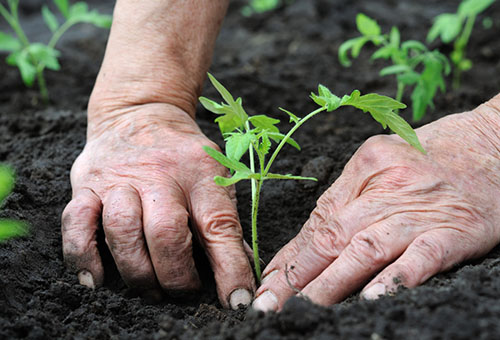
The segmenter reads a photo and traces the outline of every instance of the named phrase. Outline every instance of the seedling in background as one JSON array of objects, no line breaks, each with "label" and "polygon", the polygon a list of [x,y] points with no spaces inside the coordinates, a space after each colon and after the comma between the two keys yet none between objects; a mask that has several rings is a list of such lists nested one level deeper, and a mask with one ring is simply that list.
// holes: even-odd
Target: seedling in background
[{"label": "seedling in background", "polygon": [[[22,222],[9,219],[0,219],[0,242],[8,239],[13,237],[25,235],[28,230],[26,224]],[[0,165],[0,206],[8,195],[9,195],[13,188],[14,184],[14,174],[13,170],[9,167],[4,165]]]},{"label": "seedling in background", "polygon": [[19,70],[23,81],[26,86],[31,87],[36,80],[38,84],[42,100],[47,104],[49,97],[48,91],[44,75],[44,69],[48,69],[57,71],[61,68],[59,62],[60,52],[54,48],[63,34],[74,25],[80,23],[88,23],[103,28],[109,28],[111,24],[111,16],[99,14],[96,10],[89,11],[87,3],[82,2],[78,2],[72,5],[69,4],[69,0],[52,0],[64,18],[64,22],[60,24],[56,16],[49,9],[45,4],[42,9],[42,15],[45,22],[52,33],[50,41],[46,44],[38,42],[30,42],[19,22],[18,10],[19,0],[8,0],[8,9],[0,3],[0,14],[7,22],[15,33],[15,37],[6,33],[0,32],[0,51],[10,52],[6,60],[9,65],[17,66]]},{"label": "seedling in background", "polygon": [[411,96],[414,121],[419,121],[425,114],[428,108],[433,106],[433,100],[439,88],[443,93],[445,89],[444,76],[450,73],[450,67],[447,58],[437,50],[431,51],[421,42],[412,39],[401,43],[399,28],[393,27],[388,35],[381,33],[381,29],[376,21],[360,13],[356,19],[357,27],[362,36],[348,40],[339,47],[339,59],[342,65],[347,67],[351,65],[348,55],[349,50],[353,58],[357,58],[363,46],[370,42],[379,47],[373,54],[371,58],[373,60],[382,58],[391,61],[393,65],[383,68],[380,72],[380,76],[395,75],[397,80],[396,100],[401,101],[406,87],[415,85]]},{"label": "seedling in background", "polygon": [[[368,113],[385,128],[388,127],[421,152],[425,153],[414,131],[409,124],[393,111],[407,107],[404,104],[389,97],[373,94],[361,95],[360,91],[354,90],[350,95],[346,95],[341,98],[331,93],[329,89],[322,85],[318,86],[318,94],[311,93],[311,99],[321,107],[301,118],[284,109],[280,108],[283,112],[287,113],[293,126],[286,135],[281,133],[277,125],[280,120],[264,115],[255,115],[249,116],[243,108],[241,98],[234,99],[227,89],[213,77],[209,74],[210,81],[220,94],[225,102],[220,104],[205,97],[200,97],[201,104],[208,110],[220,116],[215,120],[218,124],[225,141],[225,154],[207,146],[204,147],[205,152],[221,164],[230,170],[232,177],[228,178],[218,176],[214,178],[215,183],[222,186],[232,185],[242,180],[250,180],[252,191],[252,210],[251,221],[254,264],[257,279],[260,283],[261,272],[259,260],[257,225],[257,217],[259,205],[260,191],[265,180],[273,179],[316,180],[315,178],[271,173],[271,167],[284,145],[288,144],[300,150],[298,143],[292,139],[293,133],[307,121],[322,111],[332,112],[342,106],[352,106]],[[240,159],[249,152],[249,165],[244,164]],[[272,141],[277,145],[271,153]]]},{"label": "seedling in background", "polygon": [[247,17],[257,13],[262,13],[274,10],[279,7],[283,3],[288,4],[294,1],[292,0],[250,0],[248,5],[244,6],[241,10],[242,14]]},{"label": "seedling in background", "polygon": [[445,13],[438,16],[434,19],[434,23],[429,32],[426,40],[430,43],[439,37],[444,43],[448,44],[453,42],[454,48],[450,55],[450,58],[454,66],[453,73],[453,86],[455,89],[460,87],[460,79],[462,73],[471,69],[473,64],[471,60],[466,58],[466,50],[476,19],[477,15],[487,9],[495,0],[463,0],[459,5],[457,13]]}]

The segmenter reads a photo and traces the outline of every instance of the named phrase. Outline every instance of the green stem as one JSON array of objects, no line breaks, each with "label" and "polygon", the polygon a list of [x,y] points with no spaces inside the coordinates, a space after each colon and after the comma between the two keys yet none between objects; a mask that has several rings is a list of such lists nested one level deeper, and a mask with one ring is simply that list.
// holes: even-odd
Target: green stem
[{"label": "green stem", "polygon": [[17,17],[10,13],[9,12],[1,3],[0,5],[0,13],[12,28],[18,37],[24,47],[28,47],[30,44],[28,39],[24,32],[19,24]]},{"label": "green stem", "polygon": [[48,104],[49,100],[49,96],[47,87],[43,72],[45,65],[44,65],[40,63],[37,68],[37,80],[42,100],[44,104]]},{"label": "green stem", "polygon": [[317,114],[326,110],[325,106],[320,108],[316,110],[314,111],[313,111],[303,118],[299,120],[296,124],[287,134],[281,141],[280,143],[275,150],[268,162],[267,165],[262,173],[263,178],[265,178],[265,174],[266,176],[270,169],[270,168],[277,156],[280,151],[295,131],[308,120]]},{"label": "green stem", "polygon": [[253,193],[252,198],[252,245],[254,260],[254,266],[257,279],[257,282],[260,283],[261,279],[260,256],[259,258],[258,242],[257,221],[259,201],[260,197],[260,193],[262,186],[263,181],[262,179],[258,181],[256,191]]},{"label": "green stem", "polygon": [[[405,88],[405,84],[401,82],[398,81],[397,83],[397,87],[396,100],[400,102],[402,101],[403,96]],[[397,114],[399,113],[399,109],[397,109],[393,111]]]},{"label": "green stem", "polygon": [[76,22],[72,20],[67,20],[69,21],[64,22],[54,33],[47,46],[51,48],[55,48],[56,45],[63,34],[72,26],[77,23],[78,22]]},{"label": "green stem", "polygon": [[465,49],[467,45],[469,40],[475,23],[476,18],[475,14],[471,16],[468,16],[466,22],[465,27],[460,36],[454,43],[454,53],[461,58],[458,60],[452,58],[452,62],[455,64],[453,80],[453,88],[457,90],[460,86],[460,81],[462,70],[460,66],[461,61],[465,60]]}]

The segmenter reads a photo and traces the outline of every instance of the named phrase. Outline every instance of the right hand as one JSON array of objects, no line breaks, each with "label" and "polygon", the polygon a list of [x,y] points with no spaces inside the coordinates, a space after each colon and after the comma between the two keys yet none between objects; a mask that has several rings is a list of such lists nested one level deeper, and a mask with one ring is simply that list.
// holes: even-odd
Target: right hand
[{"label": "right hand", "polygon": [[239,303],[247,305],[251,302],[255,286],[252,270],[246,254],[237,212],[234,188],[226,188],[216,185],[213,180],[215,175],[226,176],[228,171],[204,152],[202,146],[206,145],[217,148],[200,130],[192,118],[176,106],[158,103],[138,105],[108,113],[109,119],[93,125],[89,122],[88,140],[84,149],[73,165],[71,172],[73,195],[62,216],[63,253],[66,263],[77,272],[81,283],[90,287],[101,286],[105,273],[95,240],[101,217],[107,243],[121,276],[128,286],[139,289],[146,295],[158,296],[162,290],[190,290],[199,288],[201,284],[192,255],[192,231],[205,249],[215,276],[219,298],[223,306],[237,308]]}]

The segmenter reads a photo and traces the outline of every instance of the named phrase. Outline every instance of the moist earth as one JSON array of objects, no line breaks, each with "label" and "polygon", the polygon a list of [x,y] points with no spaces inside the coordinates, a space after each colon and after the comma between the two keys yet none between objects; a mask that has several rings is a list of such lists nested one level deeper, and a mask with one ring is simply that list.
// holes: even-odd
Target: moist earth
[{"label": "moist earth", "polygon": [[[381,339],[497,339],[500,334],[500,248],[496,248],[483,258],[457,266],[451,271],[437,275],[416,289],[400,289],[395,295],[383,297],[376,301],[362,301],[357,292],[341,303],[325,308],[301,299],[290,299],[281,313],[266,315],[249,310],[230,311],[223,309],[217,299],[213,277],[201,248],[194,251],[204,285],[201,291],[182,298],[169,296],[159,304],[148,304],[123,285],[105,245],[100,248],[107,267],[104,287],[92,290],[79,285],[75,275],[64,267],[61,249],[60,214],[71,197],[69,174],[72,163],[85,145],[86,105],[103,56],[108,32],[81,24],[63,38],[59,47],[62,53],[61,72],[46,72],[52,100],[48,106],[41,105],[36,88],[25,88],[16,69],[0,63],[0,161],[11,164],[17,171],[17,182],[0,215],[26,221],[31,225],[30,235],[0,244],[0,339],[90,338],[101,339],[246,339],[358,338]],[[245,18],[239,13],[244,1],[233,1],[218,40],[211,72],[237,96],[243,97],[245,106],[250,113],[265,113],[282,119],[285,130],[287,119],[277,108],[284,107],[298,114],[310,112],[315,106],[307,96],[321,82],[339,96],[359,88],[363,93],[374,92],[394,96],[396,85],[391,77],[378,77],[378,70],[386,64],[382,61],[370,62],[371,47],[367,47],[349,69],[341,67],[337,58],[338,47],[344,40],[356,36],[355,14],[362,12],[378,20],[387,32],[393,24],[401,29],[403,39],[424,39],[435,15],[456,10],[459,1],[445,0],[410,1],[297,0],[272,12]],[[318,177],[319,182],[269,181],[263,187],[259,220],[262,258],[266,262],[297,233],[314,207],[316,199],[333,183],[357,148],[370,136],[385,132],[367,115],[347,108],[311,119],[295,137],[302,146],[301,153],[289,147],[275,164],[274,171]],[[434,109],[416,127],[448,114],[470,110],[497,94],[500,88],[500,5],[498,1],[477,21],[467,53],[474,62],[474,69],[464,74],[462,88],[437,95]],[[21,1],[22,21],[30,38],[47,39],[48,33],[38,12],[44,1]],[[239,211],[246,239],[250,240],[250,192],[248,183],[238,184]],[[221,139],[213,115],[199,107],[197,119],[204,132],[221,145]],[[111,14],[113,1],[94,1],[89,4]],[[206,86],[204,95],[216,99],[215,90]],[[484,18],[493,19],[492,28],[482,24]],[[435,42],[434,46],[449,52],[449,47]]]}]

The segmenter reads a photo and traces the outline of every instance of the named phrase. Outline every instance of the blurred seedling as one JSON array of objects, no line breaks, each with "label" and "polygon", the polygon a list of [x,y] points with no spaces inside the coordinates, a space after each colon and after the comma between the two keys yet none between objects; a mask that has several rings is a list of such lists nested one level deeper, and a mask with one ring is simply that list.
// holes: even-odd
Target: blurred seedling
[{"label": "blurred seedling", "polygon": [[[0,218],[0,242],[1,242],[14,237],[26,235],[28,231],[27,225],[23,222],[12,220],[13,219]],[[2,205],[5,199],[11,192],[14,186],[15,179],[13,170],[9,167],[5,165],[0,165],[0,206]]]},{"label": "blurred seedling", "polygon": [[31,87],[36,80],[38,85],[41,97],[44,103],[48,103],[49,95],[44,75],[44,69],[48,69],[56,71],[60,70],[60,65],[59,61],[60,53],[55,47],[62,36],[69,28],[79,23],[88,23],[103,28],[110,28],[112,16],[100,14],[97,10],[89,10],[88,5],[84,2],[78,2],[72,5],[66,0],[52,0],[63,18],[62,24],[53,12],[45,5],[42,8],[42,15],[44,21],[52,33],[52,35],[48,43],[36,42],[31,43],[20,24],[18,11],[19,7],[19,0],[8,0],[8,5],[7,7],[0,3],[0,14],[10,26],[14,32],[15,36],[0,31],[0,51],[9,52],[6,61],[9,65],[15,66],[19,69],[23,82],[27,87]]},{"label": "blurred seedling", "polygon": [[460,4],[456,13],[446,13],[438,15],[434,20],[434,22],[427,36],[427,41],[430,43],[439,37],[441,41],[447,44],[453,43],[453,50],[450,55],[453,66],[453,86],[455,89],[460,87],[460,81],[462,73],[471,69],[473,65],[472,61],[466,57],[466,50],[477,16],[488,8],[495,0],[463,0]]},{"label": "blurred seedling", "polygon": [[[207,146],[204,147],[205,152],[218,162],[230,170],[231,178],[218,176],[214,178],[215,183],[222,186],[232,185],[242,180],[250,180],[252,195],[252,213],[251,217],[252,243],[255,272],[259,283],[261,275],[258,246],[257,221],[260,194],[264,181],[272,179],[295,180],[317,180],[314,178],[283,174],[270,173],[271,167],[283,147],[288,144],[300,150],[300,146],[292,137],[295,131],[311,118],[324,111],[331,112],[343,106],[352,106],[370,114],[378,122],[385,128],[388,127],[421,152],[425,153],[414,131],[409,124],[393,111],[405,108],[406,105],[389,97],[376,94],[361,95],[360,91],[355,90],[349,95],[345,95],[341,98],[335,95],[325,86],[319,85],[318,94],[312,93],[310,97],[320,107],[301,118],[283,108],[279,109],[289,115],[292,128],[285,134],[281,133],[277,125],[280,120],[264,115],[248,115],[243,107],[241,98],[234,99],[228,90],[210,74],[208,74],[210,81],[225,101],[221,104],[204,97],[199,97],[200,102],[207,110],[219,115],[216,119],[225,142],[225,154]],[[248,153],[249,164],[242,163],[241,158]],[[271,148],[274,141],[277,145],[271,153]]]},{"label": "blurred seedling", "polygon": [[413,116],[413,121],[418,121],[423,118],[429,107],[433,107],[433,101],[438,89],[445,92],[445,83],[444,76],[450,73],[450,66],[446,57],[437,50],[431,51],[421,42],[412,39],[401,43],[400,30],[393,26],[389,34],[382,34],[378,22],[361,13],[356,16],[357,29],[362,36],[345,41],[340,47],[338,53],[341,64],[346,67],[350,66],[349,53],[354,58],[358,57],[364,45],[370,42],[379,48],[371,55],[371,60],[382,59],[390,60],[392,65],[384,68],[379,72],[380,76],[395,75],[397,80],[396,100],[401,101],[407,86],[414,86],[411,96]]}]

